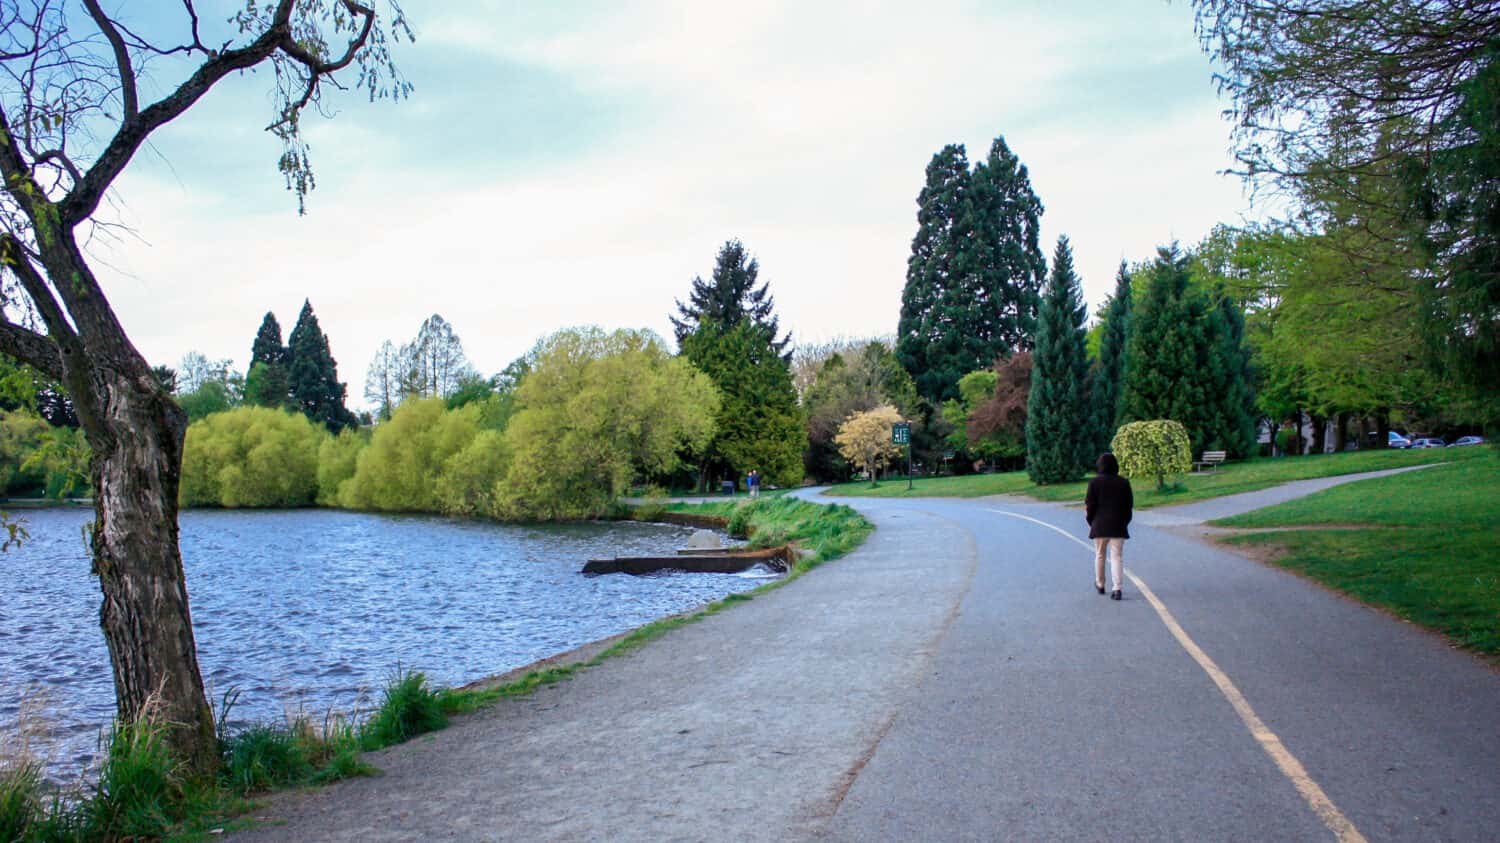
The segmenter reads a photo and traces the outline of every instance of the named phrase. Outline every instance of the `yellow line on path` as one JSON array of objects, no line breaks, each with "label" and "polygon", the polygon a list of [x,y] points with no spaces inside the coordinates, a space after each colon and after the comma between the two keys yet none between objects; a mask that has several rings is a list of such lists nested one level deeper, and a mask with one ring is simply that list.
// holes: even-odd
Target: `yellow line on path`
[{"label": "yellow line on path", "polygon": [[[1176,640],[1209,676],[1234,709],[1258,743],[1340,843],[1365,843],[1365,839],[1351,822],[1342,813],[1286,747],[1278,736],[1265,725],[1233,682],[1184,630],[1162,602],[1139,577],[1132,573],[1126,573],[1130,580],[1146,598]],[[993,509],[989,512],[1029,521],[1055,531],[1091,550],[1093,545],[1061,528],[1041,520],[1016,513]]]}]

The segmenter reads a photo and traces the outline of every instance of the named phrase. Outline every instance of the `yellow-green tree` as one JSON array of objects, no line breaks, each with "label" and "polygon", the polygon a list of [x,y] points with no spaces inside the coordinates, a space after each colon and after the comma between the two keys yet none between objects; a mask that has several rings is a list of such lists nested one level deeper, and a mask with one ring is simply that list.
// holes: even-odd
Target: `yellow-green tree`
[{"label": "yellow-green tree", "polygon": [[313,504],[317,494],[318,454],[329,433],[300,414],[260,407],[243,407],[209,416],[191,425],[187,431],[179,496],[183,506],[264,507],[293,507]]},{"label": "yellow-green tree", "polygon": [[450,412],[441,398],[404,401],[389,420],[375,429],[368,447],[358,453],[354,475],[339,485],[338,499],[341,506],[358,509],[431,512],[440,510],[438,490],[439,481],[451,457],[469,447],[480,431],[480,407],[472,404]]},{"label": "yellow-green tree", "polygon": [[351,427],[343,429],[338,435],[326,438],[320,446],[318,457],[317,478],[318,487],[317,503],[322,506],[335,507],[339,505],[339,492],[342,485],[354,476],[357,468],[358,455],[369,443],[369,435],[365,432]]},{"label": "yellow-green tree", "polygon": [[542,340],[532,354],[533,368],[517,388],[518,411],[507,426],[504,438],[511,451],[509,470],[495,491],[495,514],[508,519],[549,520],[590,517],[601,513],[638,477],[650,479],[676,470],[683,454],[700,453],[712,437],[721,399],[712,381],[684,359],[671,357],[657,335],[645,330],[620,330],[608,334],[595,327],[563,330]]},{"label": "yellow-green tree", "polygon": [[902,448],[892,442],[892,432],[894,425],[903,419],[894,406],[884,405],[868,411],[851,414],[840,428],[835,440],[843,457],[870,477],[873,486],[881,469],[893,458],[900,455]]},{"label": "yellow-green tree", "polygon": [[1118,461],[1122,475],[1128,478],[1154,477],[1158,489],[1165,488],[1168,477],[1188,472],[1192,467],[1191,445],[1186,428],[1178,422],[1171,420],[1150,420],[1129,423],[1120,427],[1111,441],[1111,449]]}]

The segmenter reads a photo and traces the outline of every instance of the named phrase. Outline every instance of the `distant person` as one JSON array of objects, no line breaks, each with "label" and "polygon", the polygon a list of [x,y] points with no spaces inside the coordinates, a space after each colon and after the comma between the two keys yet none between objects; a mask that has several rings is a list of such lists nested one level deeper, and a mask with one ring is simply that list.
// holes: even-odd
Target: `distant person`
[{"label": "distant person", "polygon": [[754,498],[758,496],[760,481],[759,475],[757,470],[751,470],[747,477],[747,486],[750,497]]},{"label": "distant person", "polygon": [[1097,474],[1088,484],[1085,501],[1086,519],[1090,527],[1089,537],[1095,542],[1095,585],[1099,594],[1105,594],[1105,560],[1107,551],[1110,558],[1113,590],[1109,593],[1112,600],[1122,600],[1123,560],[1124,541],[1130,537],[1127,528],[1133,513],[1133,493],[1128,479],[1119,475],[1119,466],[1114,454],[1105,452],[1097,461]]}]

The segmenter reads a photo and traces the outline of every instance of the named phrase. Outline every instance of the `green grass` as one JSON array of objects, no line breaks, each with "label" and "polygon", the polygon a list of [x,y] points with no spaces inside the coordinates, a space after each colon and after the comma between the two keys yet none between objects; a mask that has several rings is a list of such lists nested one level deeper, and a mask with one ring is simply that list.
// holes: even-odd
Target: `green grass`
[{"label": "green grass", "polygon": [[[1348,452],[1340,454],[1255,459],[1225,463],[1214,473],[1190,474],[1179,477],[1176,490],[1158,491],[1151,480],[1133,480],[1136,509],[1186,503],[1258,490],[1293,481],[1437,462],[1466,461],[1479,457],[1484,448],[1466,448]],[[832,486],[827,494],[854,497],[977,497],[1002,494],[1020,494],[1047,501],[1074,502],[1083,500],[1087,481],[1041,486],[1032,483],[1024,471],[945,478],[922,478],[914,481],[914,488],[908,492],[906,480],[883,482],[873,489],[866,481]]]},{"label": "green grass", "polygon": [[1411,473],[1350,483],[1275,507],[1215,522],[1216,526],[1256,529],[1305,528],[1226,537],[1228,543],[1263,548],[1277,564],[1447,636],[1460,645],[1490,656],[1500,656],[1500,555],[1495,552],[1494,526],[1500,519],[1500,452],[1490,448],[1463,448],[1464,460]]}]

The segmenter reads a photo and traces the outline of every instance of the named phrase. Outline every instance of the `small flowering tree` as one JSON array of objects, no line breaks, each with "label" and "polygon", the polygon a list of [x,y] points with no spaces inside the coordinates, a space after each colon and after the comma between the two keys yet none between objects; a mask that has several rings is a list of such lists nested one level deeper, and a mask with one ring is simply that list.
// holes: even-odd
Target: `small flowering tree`
[{"label": "small flowering tree", "polygon": [[1119,428],[1111,443],[1111,449],[1119,462],[1121,473],[1128,478],[1155,477],[1158,489],[1166,489],[1166,477],[1186,473],[1192,468],[1190,439],[1182,423],[1170,420],[1151,420],[1129,423]]},{"label": "small flowering tree", "polygon": [[884,405],[868,411],[851,414],[840,427],[835,437],[835,441],[842,456],[870,477],[871,484],[875,485],[879,470],[885,466],[887,461],[901,454],[901,446],[892,443],[892,431],[895,424],[903,420],[894,406]]}]

